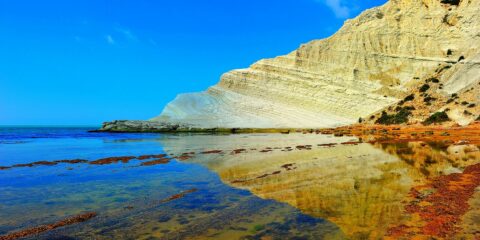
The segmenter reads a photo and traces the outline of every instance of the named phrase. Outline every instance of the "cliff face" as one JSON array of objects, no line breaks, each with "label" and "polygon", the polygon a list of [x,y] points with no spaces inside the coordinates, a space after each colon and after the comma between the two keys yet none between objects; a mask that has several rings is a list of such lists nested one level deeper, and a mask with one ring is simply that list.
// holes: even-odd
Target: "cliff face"
[{"label": "cliff face", "polygon": [[439,66],[449,66],[439,77],[444,87],[438,90],[438,94],[447,95],[465,90],[480,81],[480,0],[461,0],[457,6],[453,1],[435,0],[391,0],[383,6],[366,11],[353,20],[348,20],[342,28],[330,38],[309,42],[290,54],[272,59],[261,60],[247,69],[234,70],[223,75],[219,83],[204,92],[179,95],[175,100],[167,105],[162,114],[151,120],[190,124],[200,127],[326,127],[350,124],[358,121],[359,117],[365,117],[381,110],[401,100],[411,89],[438,71]]}]

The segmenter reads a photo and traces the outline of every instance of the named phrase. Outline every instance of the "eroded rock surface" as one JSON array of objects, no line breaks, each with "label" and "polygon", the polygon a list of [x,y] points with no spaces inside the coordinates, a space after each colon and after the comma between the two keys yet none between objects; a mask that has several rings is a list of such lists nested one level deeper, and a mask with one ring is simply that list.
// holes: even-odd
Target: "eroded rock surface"
[{"label": "eroded rock surface", "polygon": [[162,114],[151,120],[192,124],[203,128],[216,127],[326,127],[351,124],[360,118],[367,116],[403,99],[407,93],[433,75],[437,76],[445,87],[437,91],[445,96],[468,89],[480,81],[479,43],[480,39],[480,0],[461,1],[457,4],[438,0],[391,0],[383,6],[366,11],[353,20],[348,20],[342,28],[330,38],[313,41],[303,45],[298,49],[284,56],[259,61],[247,69],[234,70],[223,75],[219,83],[204,92],[179,95],[174,101],[167,105]]},{"label": "eroded rock surface", "polygon": [[168,132],[180,130],[187,130],[192,128],[192,126],[187,124],[182,124],[165,122],[153,121],[142,121],[120,120],[116,120],[118,121],[106,122],[104,123],[100,131],[117,132]]}]

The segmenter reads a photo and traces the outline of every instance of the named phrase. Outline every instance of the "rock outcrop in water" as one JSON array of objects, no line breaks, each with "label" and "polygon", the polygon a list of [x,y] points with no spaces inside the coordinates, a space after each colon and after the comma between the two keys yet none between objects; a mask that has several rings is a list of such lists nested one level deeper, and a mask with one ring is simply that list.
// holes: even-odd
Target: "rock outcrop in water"
[{"label": "rock outcrop in water", "polygon": [[183,130],[187,131],[192,129],[192,125],[184,124],[171,123],[167,122],[151,121],[143,121],[121,120],[116,120],[118,121],[106,122],[104,123],[100,131],[117,132],[170,132],[179,130]]},{"label": "rock outcrop in water", "polygon": [[[182,94],[166,106],[161,115],[150,120],[178,124],[188,124],[200,128],[222,127],[227,128],[269,128],[328,127],[351,124],[374,113],[378,113],[401,100],[433,76],[439,80],[440,88],[435,88],[435,94],[443,96],[447,100],[452,94],[463,93],[480,82],[480,0],[462,0],[457,2],[438,0],[391,0],[383,6],[367,10],[355,19],[346,21],[345,25],[334,35],[326,39],[313,41],[303,45],[298,49],[284,56],[259,61],[247,69],[234,70],[224,74],[218,84],[201,93]],[[430,107],[418,114],[423,119],[433,112],[441,110],[443,103]],[[472,118],[453,117],[454,120],[472,122],[476,113],[472,113]],[[477,92],[470,100],[477,105],[480,100]]]}]

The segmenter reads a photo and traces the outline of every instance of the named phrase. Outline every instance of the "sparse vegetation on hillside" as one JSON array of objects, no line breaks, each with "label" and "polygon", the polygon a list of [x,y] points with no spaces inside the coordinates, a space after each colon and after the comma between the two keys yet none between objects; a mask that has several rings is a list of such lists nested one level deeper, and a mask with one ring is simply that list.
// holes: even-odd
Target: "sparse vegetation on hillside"
[{"label": "sparse vegetation on hillside", "polygon": [[404,108],[402,108],[399,112],[395,114],[391,114],[391,115],[384,111],[381,116],[376,122],[378,124],[390,125],[393,124],[400,124],[408,122],[408,118],[411,114],[411,113],[408,109]]},{"label": "sparse vegetation on hillside", "polygon": [[430,96],[426,96],[424,99],[424,101],[427,105],[431,105],[431,101],[434,101],[438,99],[436,98],[434,98]]},{"label": "sparse vegetation on hillside", "polygon": [[405,97],[404,102],[413,101],[415,99],[415,95],[413,94],[408,95],[410,96]]},{"label": "sparse vegetation on hillside", "polygon": [[450,120],[446,112],[444,111],[440,112],[437,112],[432,115],[423,122],[424,125],[428,125],[436,123],[440,123],[450,121]]},{"label": "sparse vegetation on hillside", "polygon": [[415,107],[411,106],[404,106],[406,107],[397,106],[395,109],[396,112],[399,112],[403,109],[411,111],[415,110]]},{"label": "sparse vegetation on hillside", "polygon": [[453,93],[449,99],[448,99],[446,103],[448,104],[453,102],[460,97],[457,95],[459,94],[455,93],[454,94]]},{"label": "sparse vegetation on hillside", "polygon": [[424,92],[425,92],[430,89],[430,86],[427,84],[425,84],[421,86],[419,90],[419,91],[423,93]]},{"label": "sparse vegetation on hillside", "polygon": [[472,116],[473,114],[467,110],[464,110],[463,114],[468,116]]},{"label": "sparse vegetation on hillside", "polygon": [[441,0],[441,3],[446,4],[455,5],[459,5],[460,1],[461,0]]}]

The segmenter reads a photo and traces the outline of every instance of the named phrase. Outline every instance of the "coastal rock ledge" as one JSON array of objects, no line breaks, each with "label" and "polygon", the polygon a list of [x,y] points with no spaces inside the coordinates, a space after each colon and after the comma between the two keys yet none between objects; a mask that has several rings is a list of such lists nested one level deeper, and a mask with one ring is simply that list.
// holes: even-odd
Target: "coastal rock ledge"
[{"label": "coastal rock ledge", "polygon": [[[381,112],[399,102],[434,77],[439,86],[415,101],[447,99],[451,96],[461,95],[468,90],[470,106],[480,106],[480,99],[475,87],[480,83],[480,0],[447,1],[443,0],[391,0],[382,6],[367,10],[354,19],[347,20],[342,28],[331,37],[306,43],[287,55],[261,60],[246,69],[239,69],[223,74],[219,83],[203,92],[182,94],[166,106],[160,115],[147,121],[115,121],[104,125],[103,131],[133,131],[229,128],[325,128],[349,125]],[[424,116],[443,109],[444,103],[433,103]],[[458,104],[451,109],[453,119],[456,112],[463,114],[465,109],[456,110],[463,105]],[[474,117],[476,108],[467,109]],[[472,116],[467,122],[474,121]]]},{"label": "coastal rock ledge", "polygon": [[102,132],[125,133],[289,133],[295,130],[301,130],[303,129],[283,128],[230,128],[226,127],[222,128],[215,127],[209,128],[200,127],[190,124],[176,123],[157,121],[128,120],[115,120],[117,121],[104,122],[102,128],[98,130],[93,130],[89,132]]},{"label": "coastal rock ledge", "polygon": [[185,131],[189,131],[193,130],[193,126],[186,124],[176,124],[172,123],[155,121],[121,120],[116,120],[118,121],[105,122],[100,130],[96,130],[91,132],[168,132]]}]

